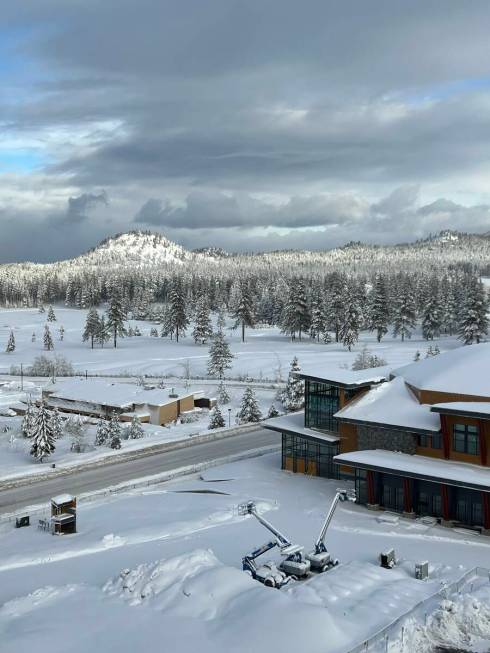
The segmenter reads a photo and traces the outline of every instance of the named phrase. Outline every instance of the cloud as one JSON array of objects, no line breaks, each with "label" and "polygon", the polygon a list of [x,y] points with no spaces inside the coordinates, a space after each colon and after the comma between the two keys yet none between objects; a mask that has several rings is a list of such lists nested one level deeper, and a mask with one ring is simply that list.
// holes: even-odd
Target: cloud
[{"label": "cloud", "polygon": [[61,226],[79,224],[88,220],[88,214],[99,205],[108,206],[109,202],[107,194],[103,189],[99,194],[89,193],[84,193],[78,196],[68,198],[66,211],[53,214],[48,220],[51,224]]}]

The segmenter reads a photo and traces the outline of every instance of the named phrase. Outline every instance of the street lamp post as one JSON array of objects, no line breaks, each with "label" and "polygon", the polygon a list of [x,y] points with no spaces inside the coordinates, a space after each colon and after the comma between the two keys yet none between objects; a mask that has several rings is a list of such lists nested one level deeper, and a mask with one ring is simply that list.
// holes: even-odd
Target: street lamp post
[{"label": "street lamp post", "polygon": [[231,424],[231,408],[228,408],[228,425],[230,428]]}]

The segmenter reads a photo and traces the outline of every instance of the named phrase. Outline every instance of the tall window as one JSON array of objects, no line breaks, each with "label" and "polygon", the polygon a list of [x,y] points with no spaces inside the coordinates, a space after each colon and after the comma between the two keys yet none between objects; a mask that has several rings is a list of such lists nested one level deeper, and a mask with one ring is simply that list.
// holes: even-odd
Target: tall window
[{"label": "tall window", "polygon": [[337,420],[333,416],[339,409],[339,388],[328,384],[315,382],[307,380],[305,388],[305,426],[322,430],[338,432],[339,428]]},{"label": "tall window", "polygon": [[464,424],[455,424],[453,428],[453,450],[456,452],[464,453],[472,455],[479,455],[480,451],[479,446],[479,441],[478,428],[475,426]]}]

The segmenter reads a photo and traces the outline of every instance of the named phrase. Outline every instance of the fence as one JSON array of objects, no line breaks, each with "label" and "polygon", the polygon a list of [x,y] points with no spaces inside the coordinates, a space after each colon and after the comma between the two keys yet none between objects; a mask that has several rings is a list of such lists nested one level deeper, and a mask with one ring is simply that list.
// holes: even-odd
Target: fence
[{"label": "fence", "polygon": [[390,639],[400,638],[403,643],[403,622],[409,617],[418,613],[425,613],[426,620],[429,611],[434,609],[436,602],[445,599],[459,592],[472,578],[486,578],[490,583],[490,568],[475,567],[467,571],[457,580],[451,583],[446,584],[437,591],[432,594],[421,601],[377,632],[353,648],[349,649],[347,653],[365,653],[369,651],[382,650],[387,652]]}]

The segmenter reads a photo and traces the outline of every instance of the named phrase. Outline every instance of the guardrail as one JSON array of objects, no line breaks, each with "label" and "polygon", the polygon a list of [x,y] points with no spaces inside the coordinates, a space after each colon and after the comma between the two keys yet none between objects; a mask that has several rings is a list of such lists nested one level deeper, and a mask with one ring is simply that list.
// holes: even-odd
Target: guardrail
[{"label": "guardrail", "polygon": [[346,653],[364,653],[378,651],[388,651],[390,640],[395,637],[403,642],[404,631],[403,626],[403,622],[409,617],[418,613],[424,613],[425,620],[427,620],[429,606],[433,610],[436,603],[441,600],[450,598],[450,596],[460,592],[463,587],[469,583],[472,578],[486,578],[490,583],[490,569],[481,567],[476,567],[467,571],[457,580],[451,583],[446,583],[438,590],[418,603],[384,627],[354,647],[348,650]]}]

